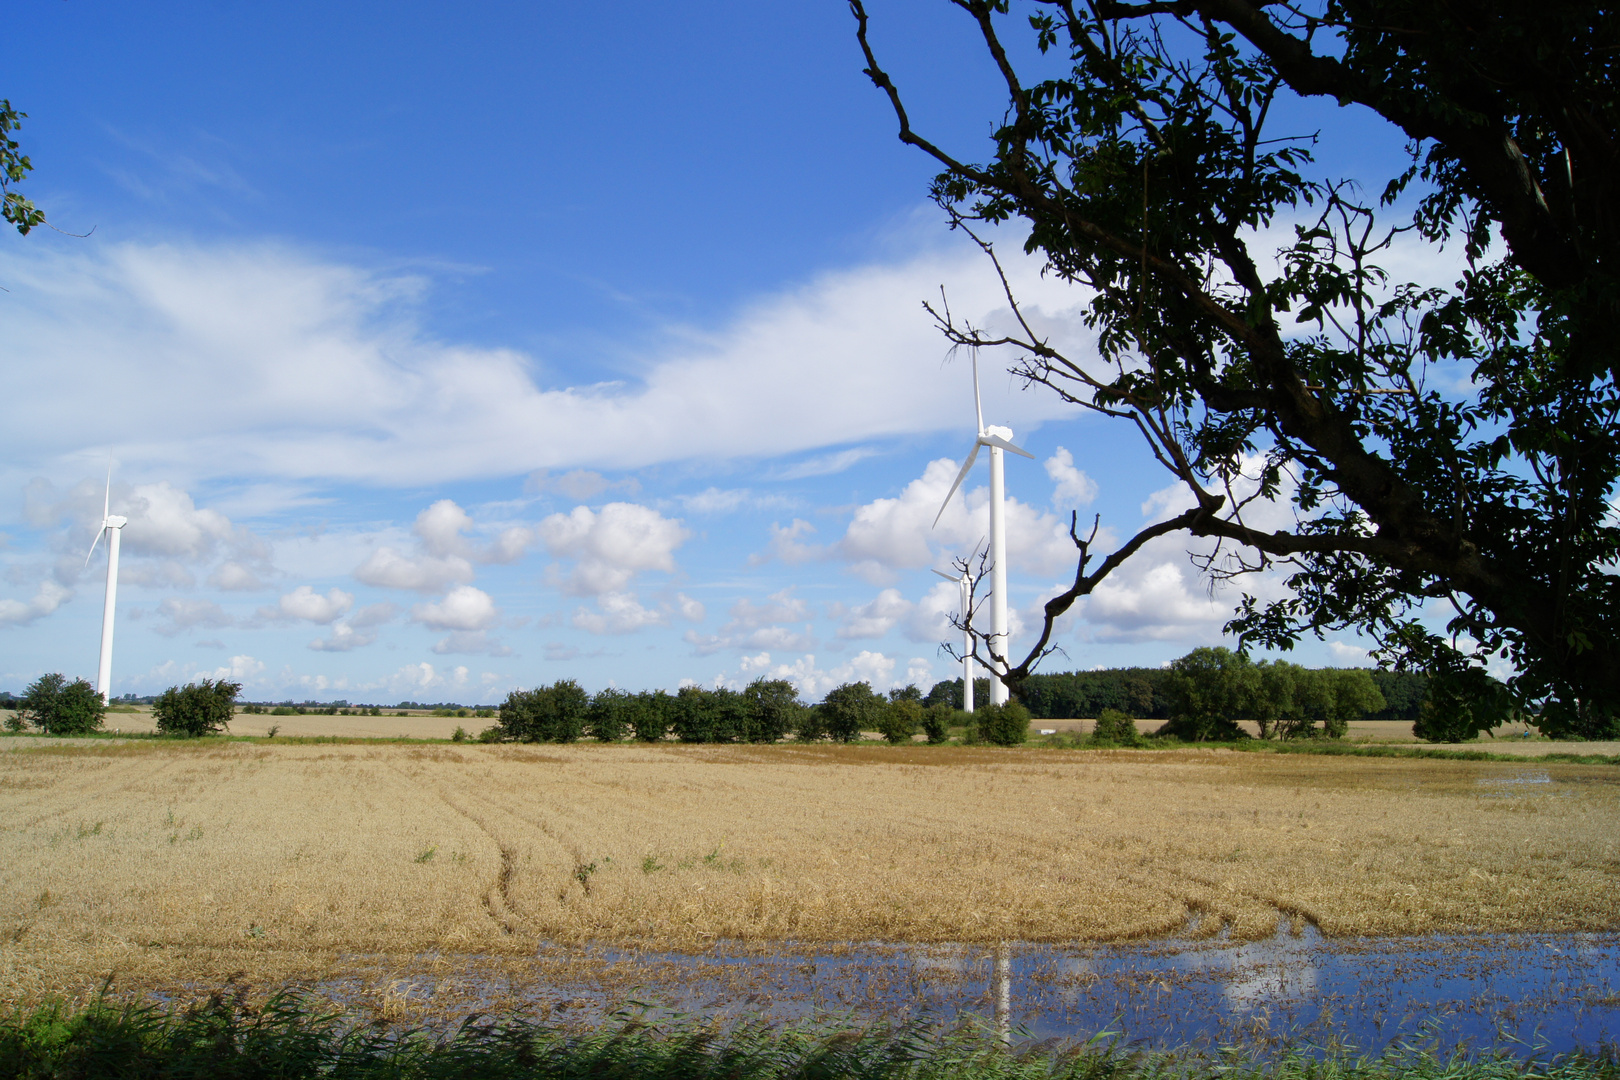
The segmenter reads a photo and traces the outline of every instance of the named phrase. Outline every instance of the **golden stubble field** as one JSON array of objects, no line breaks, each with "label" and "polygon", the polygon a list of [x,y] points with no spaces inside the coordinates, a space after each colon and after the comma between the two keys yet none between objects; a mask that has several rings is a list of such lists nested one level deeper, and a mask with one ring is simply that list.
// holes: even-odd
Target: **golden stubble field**
[{"label": "golden stubble field", "polygon": [[111,975],[122,989],[209,985],[239,972],[259,985],[366,970],[404,972],[451,957],[530,958],[545,942],[596,942],[694,950],[719,940],[757,943],[1075,941],[1218,933],[1253,939],[1308,921],[1332,935],[1528,930],[1606,930],[1620,927],[1620,771],[1611,766],[1283,756],[1195,750],[1147,753],[899,747],[507,746],[303,745],[198,742],[55,746],[0,752],[0,999],[89,991]]}]

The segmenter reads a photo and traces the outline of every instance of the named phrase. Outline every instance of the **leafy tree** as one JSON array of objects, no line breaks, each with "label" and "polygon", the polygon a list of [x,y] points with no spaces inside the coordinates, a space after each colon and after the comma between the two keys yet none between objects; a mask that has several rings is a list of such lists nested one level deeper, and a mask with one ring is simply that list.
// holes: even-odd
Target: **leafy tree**
[{"label": "leafy tree", "polygon": [[1245,655],[1220,647],[1200,647],[1171,663],[1165,687],[1173,717],[1160,731],[1190,741],[1239,739],[1245,736],[1235,721],[1251,712],[1261,682],[1253,663]]},{"label": "leafy tree", "polygon": [[909,743],[923,722],[924,710],[920,702],[920,694],[915,698],[895,695],[891,692],[891,699],[881,713],[877,725],[878,730],[891,745]]},{"label": "leafy tree", "polygon": [[1016,700],[1000,704],[989,704],[975,710],[974,722],[979,738],[994,745],[1007,746],[1019,745],[1027,741],[1031,717],[1029,710]]},{"label": "leafy tree", "polygon": [[827,712],[823,704],[817,704],[804,709],[800,714],[794,729],[795,739],[800,742],[817,742],[829,737],[830,733],[827,724]]},{"label": "leafy tree", "polygon": [[1512,696],[1505,686],[1478,668],[1460,666],[1454,670],[1440,673],[1431,679],[1428,697],[1413,728],[1414,735],[1431,742],[1466,742],[1513,719],[1517,712]]},{"label": "leafy tree", "polygon": [[792,682],[780,679],[766,679],[761,677],[749,684],[742,692],[749,705],[749,717],[746,738],[749,742],[774,743],[794,730],[804,707]]},{"label": "leafy tree", "polygon": [[931,746],[945,743],[948,738],[948,729],[957,712],[946,702],[937,702],[927,706],[924,710],[922,720],[922,729],[926,740]]},{"label": "leafy tree", "polygon": [[1257,685],[1248,716],[1258,724],[1261,739],[1270,739],[1283,734],[1282,728],[1292,722],[1299,712],[1297,698],[1301,678],[1305,675],[1305,669],[1284,661],[1266,661],[1256,665]]},{"label": "leafy tree", "polygon": [[0,219],[14,226],[20,234],[27,235],[33,227],[45,223],[45,214],[19,192],[12,190],[12,185],[22,182],[33,166],[29,157],[18,153],[20,145],[11,135],[28,115],[14,109],[8,99],[0,99]]},{"label": "leafy tree", "polygon": [[240,683],[204,678],[195,683],[170,687],[153,702],[152,713],[157,729],[164,734],[194,737],[215,734],[227,730],[234,713],[235,700],[242,688]]},{"label": "leafy tree", "polygon": [[626,719],[632,737],[641,742],[659,742],[669,734],[672,699],[665,690],[637,692],[630,705]]},{"label": "leafy tree", "polygon": [[1098,717],[1090,738],[1094,744],[1131,747],[1140,745],[1142,741],[1132,718],[1126,714],[1116,709],[1104,709]]},{"label": "leafy tree", "polygon": [[590,710],[590,695],[573,679],[562,679],[549,686],[526,691],[513,690],[500,707],[498,723],[503,739],[530,742],[574,742],[584,733]]},{"label": "leafy tree", "polygon": [[601,742],[615,742],[624,738],[628,727],[628,715],[632,707],[633,696],[625,691],[610,686],[592,697],[584,732]]},{"label": "leafy tree", "polygon": [[822,705],[823,721],[827,734],[837,741],[847,743],[858,740],[864,730],[878,730],[888,702],[882,696],[873,691],[869,683],[862,681],[844,684],[826,693]]},{"label": "leafy tree", "polygon": [[[1620,473],[1620,161],[1619,19],[1599,2],[1434,4],[1417,0],[1140,0],[1080,5],[1043,0],[955,0],[1002,76],[1007,102],[986,148],[944,146],[913,127],[900,89],[880,65],[863,0],[850,0],[870,79],[890,100],[901,138],[940,165],[931,193],[953,224],[982,240],[980,228],[1019,218],[1049,275],[1078,285],[1099,355],[1067,356],[1022,311],[1009,288],[1010,330],[993,334],[959,323],[941,306],[936,317],[954,345],[1014,348],[1018,374],[1069,401],[1133,424],[1186,491],[1190,509],[1133,535],[1098,563],[1097,530],[1073,532],[1079,559],[1073,586],[1047,603],[1045,624],[1027,658],[998,672],[1016,687],[1048,649],[1054,621],[1150,539],[1179,530],[1208,539],[1203,566],[1217,575],[1286,567],[1290,592],[1278,600],[1244,599],[1230,628],[1248,642],[1286,648],[1303,636],[1356,626],[1376,640],[1381,661],[1439,675],[1504,656],[1515,668],[1510,690],[1556,730],[1620,733],[1620,528],[1610,507]],[[1388,179],[1323,175],[1312,154],[1319,135],[1300,121],[1302,98],[1354,110],[1407,141],[1411,159]],[[1405,279],[1397,271],[1450,243],[1467,261],[1453,285]],[[1293,503],[1293,524],[1274,529],[1244,508],[1258,498]],[[1444,635],[1420,621],[1431,597],[1455,609]]]},{"label": "leafy tree", "polygon": [[[930,705],[942,702],[958,710],[964,708],[963,681],[959,676],[957,679],[937,682],[923,699],[923,705]],[[975,677],[974,682],[975,705],[986,703],[990,700],[990,680],[986,677]]]},{"label": "leafy tree", "polygon": [[106,708],[94,687],[82,678],[69,682],[59,672],[42,676],[27,688],[16,717],[19,731],[24,724],[32,724],[52,735],[84,735],[100,729],[103,725]]}]

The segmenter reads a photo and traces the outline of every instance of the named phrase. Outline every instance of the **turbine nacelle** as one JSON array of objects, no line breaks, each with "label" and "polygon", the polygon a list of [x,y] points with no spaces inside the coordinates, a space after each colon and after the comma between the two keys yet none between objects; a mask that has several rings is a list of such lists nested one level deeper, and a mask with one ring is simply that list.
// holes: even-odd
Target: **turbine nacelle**
[{"label": "turbine nacelle", "polygon": [[949,502],[963,482],[974,464],[981,447],[988,447],[1014,453],[1033,460],[1033,455],[1012,443],[1013,432],[1008,427],[992,426],[983,429],[976,439],[970,452],[959,471],[944,500],[933,524],[936,526]]}]

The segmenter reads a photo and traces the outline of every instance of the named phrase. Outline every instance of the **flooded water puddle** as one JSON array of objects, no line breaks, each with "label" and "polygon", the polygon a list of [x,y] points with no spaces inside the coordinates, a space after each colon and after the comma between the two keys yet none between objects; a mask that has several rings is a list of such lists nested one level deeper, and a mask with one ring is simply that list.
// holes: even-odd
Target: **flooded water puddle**
[{"label": "flooded water puddle", "polygon": [[[846,1017],[854,1022],[917,1019],[950,1025],[968,1018],[1015,1041],[1057,1038],[1082,1040],[1110,1032],[1128,1046],[1209,1049],[1237,1045],[1251,1052],[1334,1046],[1372,1053],[1404,1040],[1439,1047],[1506,1048],[1519,1053],[1594,1050],[1620,1042],[1620,934],[1328,940],[1308,928],[1260,942],[1178,941],[1106,945],[912,946],[856,945],[831,949],[789,947],[769,952],[737,943],[696,955],[604,948],[544,947],[537,956],[537,981],[522,990],[527,1006],[558,1022],[589,1023],[630,1002],[664,1013],[770,1023]],[[435,988],[430,980],[412,982],[404,993],[432,997]]]}]

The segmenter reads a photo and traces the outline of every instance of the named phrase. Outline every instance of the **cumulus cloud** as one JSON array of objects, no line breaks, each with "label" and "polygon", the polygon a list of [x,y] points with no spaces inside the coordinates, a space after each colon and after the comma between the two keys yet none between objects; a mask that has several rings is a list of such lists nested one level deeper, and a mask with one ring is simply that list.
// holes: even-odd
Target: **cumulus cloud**
[{"label": "cumulus cloud", "polygon": [[[955,493],[941,514],[941,505],[960,466],[948,459],[936,459],[895,498],[880,498],[857,508],[835,551],[857,574],[877,585],[892,583],[900,570],[925,568],[942,561],[942,553],[965,555],[982,545],[988,529],[987,491],[983,487]],[[1066,522],[1010,496],[1005,501],[1008,560],[1019,573],[1048,574],[1072,561],[1074,550]]]},{"label": "cumulus cloud", "polygon": [[607,592],[596,598],[597,610],[592,611],[583,607],[577,608],[570,622],[577,628],[595,634],[626,634],[649,627],[667,625],[669,621],[669,611],[643,606],[632,592]]},{"label": "cumulus cloud", "polygon": [[488,655],[494,657],[504,657],[514,655],[511,649],[492,637],[484,630],[459,630],[453,632],[433,645],[431,651],[437,655],[460,654]]},{"label": "cumulus cloud", "polygon": [[163,600],[156,609],[156,615],[165,622],[152,628],[158,633],[165,636],[173,636],[195,628],[215,629],[234,625],[235,619],[215,602],[202,599],[186,599],[171,597]]},{"label": "cumulus cloud", "polygon": [[798,565],[825,558],[827,553],[824,548],[803,542],[802,538],[816,532],[815,527],[806,521],[795,517],[787,527],[774,522],[769,526],[770,540],[765,552],[753,554],[750,558],[750,565],[760,565],[774,558],[788,565]]},{"label": "cumulus cloud", "polygon": [[1054,484],[1051,504],[1061,511],[1089,505],[1097,496],[1098,488],[1094,480],[1075,466],[1071,453],[1060,445],[1051,458],[1044,461],[1044,469]]},{"label": "cumulus cloud", "polygon": [[451,589],[440,601],[415,605],[412,610],[412,619],[432,629],[443,630],[476,631],[488,629],[499,621],[500,615],[491,595],[473,586],[462,585]]},{"label": "cumulus cloud", "polygon": [[352,574],[359,581],[370,586],[425,592],[436,592],[451,585],[470,583],[474,577],[473,567],[465,558],[454,555],[442,558],[424,554],[405,554],[386,545],[376,549]]},{"label": "cumulus cloud", "polygon": [[475,578],[473,563],[509,564],[524,557],[536,539],[532,530],[520,524],[505,527],[486,543],[478,543],[465,534],[478,528],[472,518],[454,500],[440,499],[419,513],[411,529],[418,541],[418,551],[405,553],[387,545],[379,547],[353,572],[356,579],[367,585],[433,593],[454,585],[468,585]]},{"label": "cumulus cloud", "polygon": [[267,588],[256,572],[237,560],[226,560],[218,565],[208,577],[207,582],[211,587],[226,591],[256,591]]},{"label": "cumulus cloud", "polygon": [[354,595],[332,587],[325,595],[317,594],[310,585],[300,585],[292,592],[281,596],[276,606],[260,608],[258,613],[261,618],[277,620],[303,620],[322,625],[330,624],[347,612],[353,605]]},{"label": "cumulus cloud", "polygon": [[619,594],[637,573],[654,570],[672,572],[675,568],[673,553],[691,535],[678,520],[666,518],[657,511],[641,505],[618,502],[605,505],[598,513],[582,505],[567,514],[552,514],[540,522],[537,532],[553,557],[574,559],[573,569],[559,579],[564,591],[577,595]]},{"label": "cumulus cloud", "polygon": [[913,612],[914,606],[902,596],[898,589],[891,588],[882,590],[874,600],[843,613],[836,636],[844,640],[881,638]]},{"label": "cumulus cloud", "polygon": [[227,680],[246,684],[251,682],[266,669],[264,663],[248,655],[232,656],[227,665],[215,668],[210,677],[216,680]]},{"label": "cumulus cloud", "polygon": [[72,597],[72,591],[52,580],[47,579],[39,583],[36,593],[30,600],[25,601],[9,598],[0,599],[0,625],[26,625],[55,612],[64,602]]},{"label": "cumulus cloud", "polygon": [[729,608],[730,620],[714,635],[701,635],[689,630],[682,638],[694,648],[694,655],[707,656],[730,648],[775,650],[781,652],[797,652],[813,648],[815,643],[808,626],[812,616],[807,603],[795,596],[792,586],[769,595],[762,603],[743,596]]},{"label": "cumulus cloud", "polygon": [[814,654],[808,654],[789,664],[779,664],[765,672],[766,677],[786,680],[793,683],[803,697],[812,701],[820,700],[827,691],[845,683],[863,681],[867,682],[876,690],[882,693],[896,684],[892,677],[897,661],[882,653],[873,651],[862,651],[847,662],[834,668],[826,669],[819,667]]},{"label": "cumulus cloud", "polygon": [[310,650],[330,652],[346,652],[372,644],[377,640],[378,632],[373,628],[357,628],[348,623],[338,623],[333,626],[329,637],[312,641],[307,645]]}]

